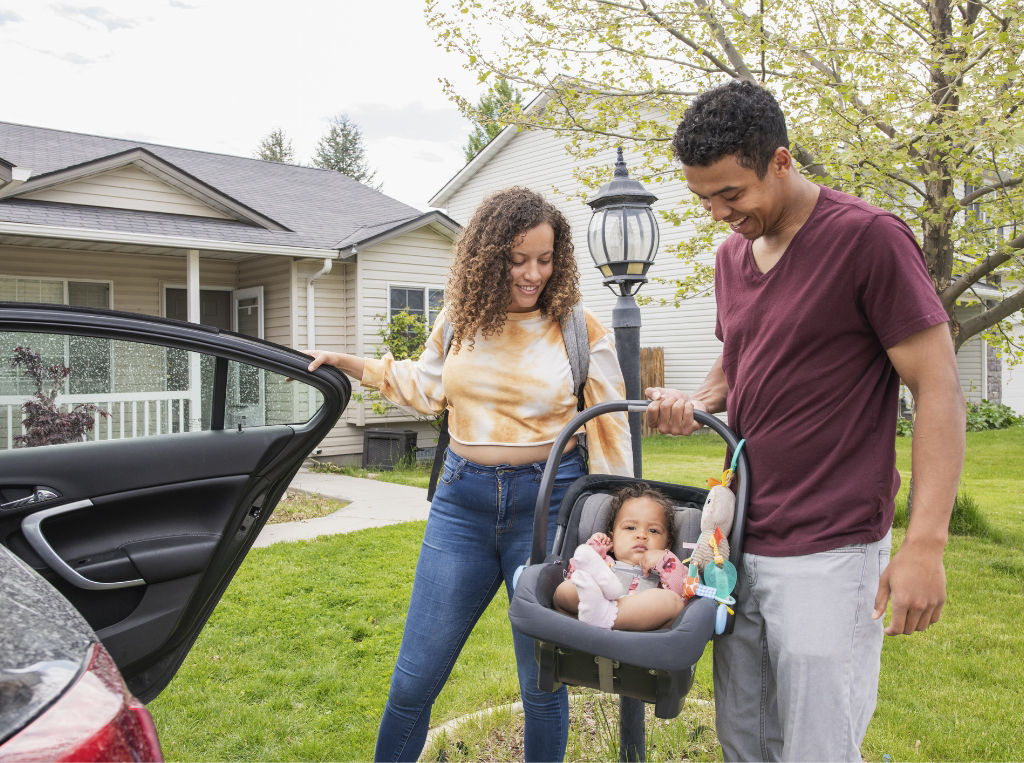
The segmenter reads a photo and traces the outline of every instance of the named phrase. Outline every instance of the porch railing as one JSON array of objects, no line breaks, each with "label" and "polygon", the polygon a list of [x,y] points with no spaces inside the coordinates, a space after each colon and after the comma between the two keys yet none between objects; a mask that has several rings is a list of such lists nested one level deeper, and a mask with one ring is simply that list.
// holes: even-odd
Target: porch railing
[{"label": "porch railing", "polygon": [[[98,411],[93,413],[94,427],[85,435],[88,440],[123,439],[192,431],[202,428],[199,419],[200,402],[187,391],[106,394],[84,394],[62,395],[57,400],[60,409],[69,410],[81,403],[91,403],[108,414],[105,418]],[[13,448],[15,435],[25,434],[23,404],[30,398],[26,396],[0,396],[0,450]]]}]

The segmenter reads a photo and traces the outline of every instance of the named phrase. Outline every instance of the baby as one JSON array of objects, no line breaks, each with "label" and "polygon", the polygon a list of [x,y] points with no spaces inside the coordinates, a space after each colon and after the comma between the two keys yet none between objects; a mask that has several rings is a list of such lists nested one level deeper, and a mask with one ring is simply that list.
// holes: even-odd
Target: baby
[{"label": "baby", "polygon": [[[580,620],[598,627],[635,631],[653,630],[670,625],[681,612],[687,601],[683,592],[687,569],[669,549],[674,541],[673,507],[666,495],[642,482],[622,487],[613,497],[609,534],[598,531],[576,549],[569,565],[569,576],[554,591],[554,606],[564,613],[577,615]],[[634,571],[626,576],[627,584],[613,571],[613,565],[621,571]]]}]

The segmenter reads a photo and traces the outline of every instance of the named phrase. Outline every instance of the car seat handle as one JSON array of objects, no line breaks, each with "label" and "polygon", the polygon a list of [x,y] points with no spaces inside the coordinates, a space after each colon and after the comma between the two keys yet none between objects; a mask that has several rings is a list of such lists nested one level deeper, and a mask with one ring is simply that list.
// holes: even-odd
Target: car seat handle
[{"label": "car seat handle", "polygon": [[[547,530],[550,502],[559,465],[564,451],[569,441],[586,422],[600,415],[624,411],[631,413],[646,412],[650,400],[623,400],[603,402],[592,406],[577,414],[563,429],[555,439],[546,462],[535,507],[533,541],[530,560],[530,564],[537,564],[544,560],[547,553]],[[730,540],[730,561],[738,566],[742,552],[745,516],[751,492],[750,481],[750,468],[746,448],[739,447],[740,439],[728,426],[715,416],[701,411],[694,411],[694,420],[721,435],[731,453],[739,452],[734,480],[736,487],[736,510]]]}]

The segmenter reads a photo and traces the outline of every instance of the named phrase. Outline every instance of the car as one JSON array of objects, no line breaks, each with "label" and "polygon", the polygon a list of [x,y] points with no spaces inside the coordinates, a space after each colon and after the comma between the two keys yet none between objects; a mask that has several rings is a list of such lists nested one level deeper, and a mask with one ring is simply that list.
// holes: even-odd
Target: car
[{"label": "car", "polygon": [[160,760],[159,740],[145,706],[170,682],[295,473],[337,421],[352,396],[347,377],[331,367],[308,373],[308,356],[287,347],[201,325],[115,311],[20,303],[0,304],[0,760]]}]

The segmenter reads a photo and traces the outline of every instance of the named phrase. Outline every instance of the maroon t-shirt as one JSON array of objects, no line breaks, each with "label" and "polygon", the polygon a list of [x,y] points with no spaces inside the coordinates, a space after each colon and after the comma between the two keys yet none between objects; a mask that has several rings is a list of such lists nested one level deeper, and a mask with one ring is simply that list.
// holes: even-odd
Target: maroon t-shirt
[{"label": "maroon t-shirt", "polygon": [[891,525],[899,482],[894,451],[899,381],[885,351],[914,333],[949,320],[934,291],[922,254],[909,228],[897,217],[846,194],[822,187],[814,211],[769,273],[761,273],[753,260],[751,242],[734,233],[719,248],[716,261],[717,336],[723,341],[723,367],[728,384],[729,425],[745,440],[751,466],[753,494],[748,516],[745,551],[770,556],[798,555],[880,540]]}]

